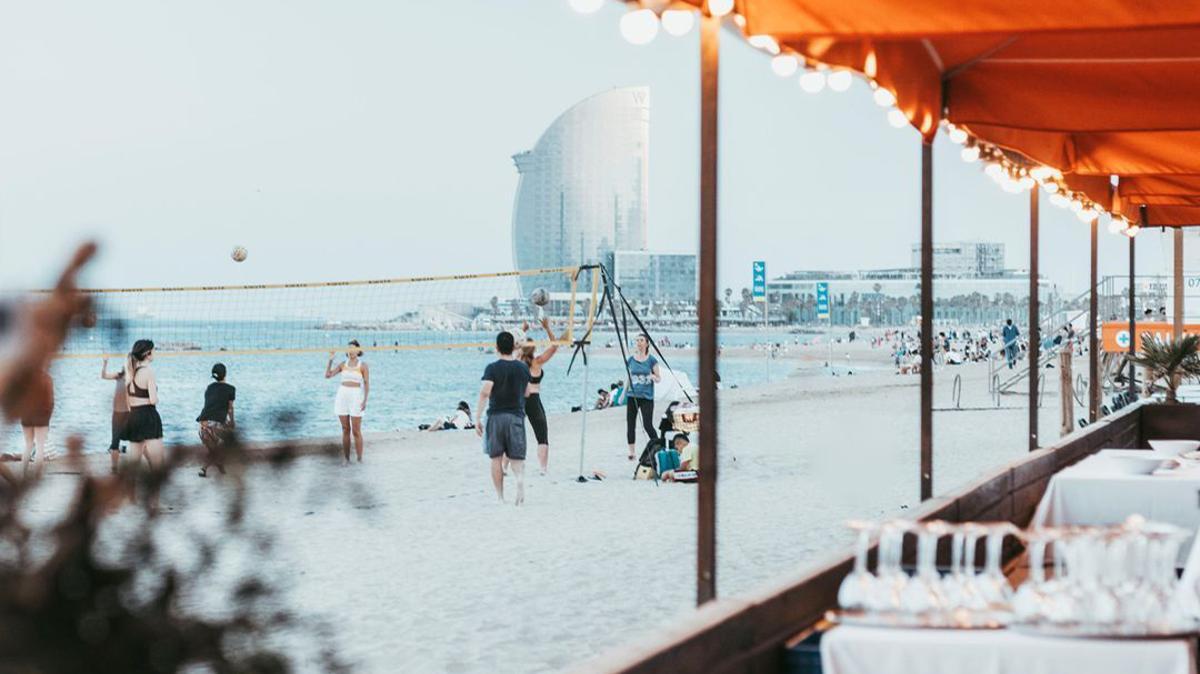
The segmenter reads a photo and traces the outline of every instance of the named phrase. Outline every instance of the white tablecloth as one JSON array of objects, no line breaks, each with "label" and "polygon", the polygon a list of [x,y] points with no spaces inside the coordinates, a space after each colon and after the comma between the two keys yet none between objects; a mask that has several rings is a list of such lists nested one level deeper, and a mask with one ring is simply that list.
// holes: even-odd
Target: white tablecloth
[{"label": "white tablecloth", "polygon": [[[1150,520],[1173,524],[1193,532],[1200,526],[1200,469],[1178,471],[1169,475],[1123,475],[1115,472],[1106,459],[1111,456],[1130,455],[1150,456],[1151,452],[1143,450],[1105,450],[1053,475],[1031,522],[1031,526],[1088,525],[1102,525],[1119,524],[1132,514],[1139,514]],[[1182,547],[1180,563],[1184,561],[1191,546],[1191,540]]]},{"label": "white tablecloth", "polygon": [[1154,641],[1043,638],[1023,635],[1006,630],[918,630],[840,626],[826,633],[820,644],[823,674],[1195,674],[1195,641],[1186,639]]}]

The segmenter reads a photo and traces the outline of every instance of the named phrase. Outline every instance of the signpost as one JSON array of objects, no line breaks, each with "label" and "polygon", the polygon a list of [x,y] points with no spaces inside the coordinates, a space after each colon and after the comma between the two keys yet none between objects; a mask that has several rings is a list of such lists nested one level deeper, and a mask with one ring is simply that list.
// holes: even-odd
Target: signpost
[{"label": "signpost", "polygon": [[[769,303],[766,290],[766,262],[760,260],[752,262],[752,300],[763,302],[764,331],[769,331],[768,309]],[[766,374],[768,384],[770,380],[771,343],[768,336],[765,352],[766,352],[767,366]]]},{"label": "signpost", "polygon": [[827,282],[818,282],[816,285],[816,306],[818,319],[829,319],[827,337],[829,352],[827,366],[832,374],[833,370],[832,361],[832,323],[829,302],[829,290]]}]

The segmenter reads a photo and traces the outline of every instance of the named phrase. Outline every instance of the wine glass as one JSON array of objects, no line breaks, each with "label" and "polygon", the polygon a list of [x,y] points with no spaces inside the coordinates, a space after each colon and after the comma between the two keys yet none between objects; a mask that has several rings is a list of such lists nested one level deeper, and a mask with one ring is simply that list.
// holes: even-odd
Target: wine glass
[{"label": "wine glass", "polygon": [[920,525],[916,530],[918,541],[916,574],[905,584],[900,598],[902,609],[909,614],[918,615],[935,611],[943,607],[944,599],[940,592],[942,583],[936,567],[936,556],[938,541],[948,528],[943,522],[932,521]]},{"label": "wine glass", "polygon": [[1000,565],[1002,553],[1002,545],[1006,536],[1017,533],[1017,528],[1007,522],[986,525],[985,544],[986,557],[984,572],[976,580],[976,585],[983,600],[988,607],[999,610],[1010,609],[1013,596],[1013,591],[1003,573]]},{"label": "wine glass", "polygon": [[867,601],[868,608],[878,612],[895,612],[901,608],[900,596],[909,579],[901,567],[901,559],[905,534],[913,527],[912,523],[904,520],[892,520],[881,525],[879,536],[879,548],[876,578]]},{"label": "wine glass", "polygon": [[1031,621],[1041,617],[1046,600],[1047,582],[1045,574],[1045,550],[1053,535],[1050,531],[1036,530],[1025,535],[1029,553],[1029,577],[1018,589],[1013,598],[1012,603],[1015,616],[1020,620]]},{"label": "wine glass", "polygon": [[847,523],[848,527],[858,532],[854,565],[852,572],[848,574],[839,587],[838,602],[843,609],[858,610],[866,608],[870,596],[873,591],[876,578],[868,570],[867,561],[871,537],[879,528],[877,524],[862,520],[853,520]]}]

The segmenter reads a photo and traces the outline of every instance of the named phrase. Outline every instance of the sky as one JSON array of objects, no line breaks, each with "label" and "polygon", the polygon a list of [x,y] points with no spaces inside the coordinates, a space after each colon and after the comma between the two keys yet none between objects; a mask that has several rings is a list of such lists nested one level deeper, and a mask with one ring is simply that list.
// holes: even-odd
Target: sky
[{"label": "sky", "polygon": [[[698,225],[698,33],[633,46],[619,37],[620,2],[590,16],[578,15],[562,0],[459,0],[453,3],[409,0],[212,0],[197,2],[59,0],[0,4],[0,257],[0,282],[23,287],[45,284],[68,250],[89,236],[101,242],[101,254],[85,279],[91,286],[141,286],[378,278],[511,270],[511,215],[518,177],[510,155],[530,148],[559,113],[592,93],[619,86],[649,85],[651,92],[648,240],[651,250],[695,251]],[[737,288],[749,285],[751,261],[764,259],[772,276],[799,269],[857,269],[906,266],[919,235],[919,136],[912,128],[892,129],[860,80],[846,93],[807,94],[770,71],[769,58],[729,32],[723,34],[720,96],[719,285]],[[946,139],[937,141],[934,154],[935,239],[986,240],[1006,243],[1008,267],[1028,266],[1028,196],[1004,193]],[[1087,225],[1042,201],[1042,270],[1070,296],[1087,289]],[[1170,273],[1169,236],[1150,230],[1137,237],[1139,273]],[[1100,274],[1127,274],[1127,240],[1101,230]],[[228,255],[236,244],[248,248],[248,260],[238,265]]]}]

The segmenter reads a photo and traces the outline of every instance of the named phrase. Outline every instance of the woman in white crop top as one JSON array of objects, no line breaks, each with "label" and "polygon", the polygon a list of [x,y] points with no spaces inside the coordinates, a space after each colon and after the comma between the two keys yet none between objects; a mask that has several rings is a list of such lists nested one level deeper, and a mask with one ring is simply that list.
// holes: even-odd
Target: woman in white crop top
[{"label": "woman in white crop top", "polygon": [[357,461],[362,463],[364,446],[361,425],[369,393],[369,368],[361,358],[363,353],[357,340],[351,340],[348,345],[352,347],[346,354],[348,359],[334,366],[335,352],[330,352],[324,376],[328,379],[341,374],[341,379],[334,403],[334,411],[341,424],[343,451],[346,463],[350,462],[351,437],[353,437]]}]

